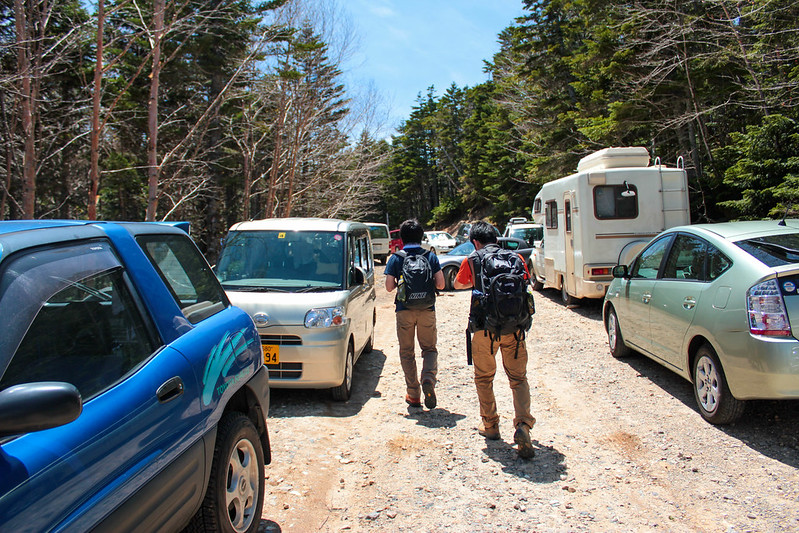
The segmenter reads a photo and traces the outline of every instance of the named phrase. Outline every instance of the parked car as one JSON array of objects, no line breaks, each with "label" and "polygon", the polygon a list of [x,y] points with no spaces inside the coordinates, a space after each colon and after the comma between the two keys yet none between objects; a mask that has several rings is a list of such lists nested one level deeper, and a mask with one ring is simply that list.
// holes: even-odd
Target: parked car
[{"label": "parked car", "polygon": [[534,247],[543,240],[544,229],[543,225],[534,223],[522,222],[512,224],[509,223],[503,236],[508,237],[512,237],[522,239],[526,241],[529,247]]},{"label": "parked car", "polygon": [[400,236],[400,229],[390,230],[390,236],[389,249],[390,253],[394,253],[399,250],[403,249],[403,242]]},{"label": "parked car", "polygon": [[386,224],[366,222],[370,234],[373,253],[375,259],[383,264],[386,264],[387,258],[392,252],[389,251],[390,238],[389,233],[389,229]]},{"label": "parked car", "polygon": [[178,531],[189,523],[192,530],[257,531],[264,498],[264,464],[271,461],[266,417],[269,409],[269,385],[253,320],[231,304],[200,252],[182,228],[152,223],[103,223],[37,220],[0,222],[0,454],[0,531]]},{"label": "parked car", "polygon": [[444,231],[426,231],[421,244],[423,248],[429,250],[438,255],[447,253],[454,248],[457,244],[454,238],[448,233]]},{"label": "parked car", "polygon": [[[457,273],[464,258],[474,251],[474,245],[470,242],[466,242],[456,246],[454,249],[447,254],[439,258],[445,281],[445,290],[454,290],[453,281]],[[525,260],[529,265],[532,249],[527,246],[526,242],[520,239],[512,238],[498,237],[498,244],[503,248],[517,251]]]},{"label": "parked car", "polygon": [[659,234],[638,255],[629,266],[621,265],[613,269],[614,278],[604,301],[603,314],[612,356],[622,357],[636,350],[691,381],[700,414],[711,423],[722,424],[734,421],[742,415],[746,400],[799,398],[799,368],[797,364],[799,320],[799,220],[788,220],[782,225],[776,221],[736,222],[675,227]]},{"label": "parked car", "polygon": [[[461,244],[469,241],[469,234],[472,224],[471,222],[467,222],[459,224],[458,228],[454,237],[457,244]],[[498,237],[502,235],[496,227],[492,225],[492,227]]]},{"label": "parked car", "polygon": [[350,398],[354,366],[360,355],[372,351],[376,315],[376,299],[373,256],[370,250],[368,227],[361,223],[332,219],[310,218],[275,218],[234,224],[230,229],[216,267],[216,273],[231,301],[252,315],[259,333],[272,388],[330,388],[334,399],[344,401]]}]

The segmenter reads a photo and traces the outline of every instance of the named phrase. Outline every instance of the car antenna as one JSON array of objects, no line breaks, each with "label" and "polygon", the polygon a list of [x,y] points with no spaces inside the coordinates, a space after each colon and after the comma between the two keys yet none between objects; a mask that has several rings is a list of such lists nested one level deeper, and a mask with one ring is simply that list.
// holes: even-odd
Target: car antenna
[{"label": "car antenna", "polygon": [[786,224],[785,220],[788,213],[792,207],[792,202],[789,202],[789,203],[781,219],[778,223],[778,225],[782,226],[786,226]]}]

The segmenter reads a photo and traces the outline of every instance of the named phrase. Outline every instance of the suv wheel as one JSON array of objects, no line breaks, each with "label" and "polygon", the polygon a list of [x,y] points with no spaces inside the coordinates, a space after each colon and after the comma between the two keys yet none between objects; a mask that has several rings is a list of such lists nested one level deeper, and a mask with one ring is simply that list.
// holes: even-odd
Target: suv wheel
[{"label": "suv wheel", "polygon": [[192,531],[218,531],[228,533],[254,533],[260,526],[264,495],[264,457],[260,438],[252,422],[242,413],[233,412],[224,416],[219,424],[208,488],[201,508],[195,516],[188,529]]}]

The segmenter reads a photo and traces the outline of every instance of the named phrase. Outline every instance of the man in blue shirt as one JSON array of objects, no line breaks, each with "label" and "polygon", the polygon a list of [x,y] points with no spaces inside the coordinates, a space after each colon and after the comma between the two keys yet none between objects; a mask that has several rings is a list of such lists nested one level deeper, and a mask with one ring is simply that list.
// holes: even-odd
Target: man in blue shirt
[{"label": "man in blue shirt", "polygon": [[[436,318],[434,305],[424,308],[408,308],[395,298],[397,331],[400,361],[405,376],[406,386],[405,402],[414,407],[421,407],[421,391],[425,397],[425,404],[428,409],[433,409],[437,403],[435,392],[437,369],[437,339]],[[444,290],[445,282],[438,258],[434,253],[425,251],[421,245],[425,230],[415,218],[403,222],[400,227],[400,235],[404,244],[403,249],[408,256],[412,255],[425,254],[430,265],[433,277],[435,289]],[[389,259],[385,269],[386,279],[386,289],[389,293],[396,289],[403,272],[403,256],[395,253]],[[414,336],[418,339],[422,357],[421,379],[418,374],[414,351],[415,347]]]}]

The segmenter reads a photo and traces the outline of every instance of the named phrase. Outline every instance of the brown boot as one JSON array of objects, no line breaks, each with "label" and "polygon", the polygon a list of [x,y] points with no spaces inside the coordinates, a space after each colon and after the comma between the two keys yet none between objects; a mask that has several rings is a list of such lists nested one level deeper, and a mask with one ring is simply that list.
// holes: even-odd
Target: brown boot
[{"label": "brown boot", "polygon": [[527,459],[532,458],[535,454],[529,433],[530,428],[525,423],[519,423],[514,434],[514,442],[519,446],[517,451],[520,457]]},{"label": "brown boot", "polygon": [[492,440],[500,440],[500,434],[497,426],[492,426],[486,427],[484,423],[481,423],[477,430],[479,434],[487,439]]}]

